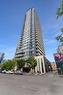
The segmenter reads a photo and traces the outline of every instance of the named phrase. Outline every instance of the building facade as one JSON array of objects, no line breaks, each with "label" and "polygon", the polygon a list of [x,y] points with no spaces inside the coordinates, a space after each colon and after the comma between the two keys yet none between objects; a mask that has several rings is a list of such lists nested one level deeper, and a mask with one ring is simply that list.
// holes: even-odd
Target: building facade
[{"label": "building facade", "polygon": [[51,62],[52,69],[53,71],[57,71],[57,67],[55,62]]},{"label": "building facade", "polygon": [[4,53],[0,53],[0,64],[2,62],[4,57]]},{"label": "building facade", "polygon": [[[34,8],[32,8],[28,10],[27,11],[25,15],[23,27],[19,40],[16,51],[15,56],[16,59],[26,59],[31,56],[34,56],[36,60],[39,60],[39,62],[37,61],[36,73],[38,71],[42,73],[42,72],[45,73],[46,72],[45,69],[44,56],[45,56],[44,47],[43,41],[42,34],[40,26],[40,24],[38,16]],[[42,67],[43,69],[45,71],[42,71]]]},{"label": "building facade", "polygon": [[22,34],[20,36],[19,42],[17,46],[15,57],[20,59],[21,58],[28,58],[28,57],[33,55],[34,56],[45,55],[44,50],[43,39],[42,41],[41,34],[42,36],[40,26],[39,19],[34,8],[33,8],[31,9],[30,9],[26,12],[24,22],[23,29],[22,30]]}]

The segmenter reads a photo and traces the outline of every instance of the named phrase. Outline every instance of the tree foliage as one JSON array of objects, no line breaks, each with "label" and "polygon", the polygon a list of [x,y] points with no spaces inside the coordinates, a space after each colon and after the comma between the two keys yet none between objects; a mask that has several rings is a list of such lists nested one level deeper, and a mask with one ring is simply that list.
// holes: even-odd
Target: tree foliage
[{"label": "tree foliage", "polygon": [[63,15],[63,0],[62,0],[60,6],[57,11],[56,16],[57,14],[57,18]]},{"label": "tree foliage", "polygon": [[[57,18],[63,15],[63,0],[62,0],[59,8],[58,9],[56,15],[57,13]],[[57,39],[61,44],[62,46],[63,44],[63,28],[61,28],[61,35],[59,35],[56,37],[56,41]]]},{"label": "tree foliage", "polygon": [[7,70],[5,71],[13,70],[15,66],[17,66],[17,70],[21,70],[25,65],[26,64],[31,70],[31,68],[35,70],[35,68],[37,64],[37,63],[34,57],[30,57],[25,61],[24,59],[16,60],[15,59],[11,60],[5,60],[1,66],[0,66],[2,70]]},{"label": "tree foliage", "polygon": [[36,65],[37,65],[37,63],[34,57],[29,57],[26,61],[28,64],[30,68],[35,69]]},{"label": "tree foliage", "polygon": [[59,34],[56,38],[56,40],[58,40],[59,41],[61,36]]},{"label": "tree foliage", "polygon": [[19,70],[24,67],[25,63],[25,60],[23,59],[19,60],[17,60],[17,69],[19,69]]},{"label": "tree foliage", "polygon": [[63,33],[63,28],[61,28],[61,32]]},{"label": "tree foliage", "polygon": [[60,42],[62,46],[63,44],[63,34],[59,35],[56,37],[56,40]]},{"label": "tree foliage", "polygon": [[16,61],[14,60],[6,60],[2,65],[2,70],[7,70],[5,71],[11,70],[15,67]]}]

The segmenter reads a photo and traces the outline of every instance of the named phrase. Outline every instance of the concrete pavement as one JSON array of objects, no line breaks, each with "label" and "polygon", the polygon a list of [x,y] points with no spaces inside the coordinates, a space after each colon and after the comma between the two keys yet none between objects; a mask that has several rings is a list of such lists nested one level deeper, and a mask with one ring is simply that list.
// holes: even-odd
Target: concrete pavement
[{"label": "concrete pavement", "polygon": [[50,73],[49,74],[43,75],[39,76],[41,75],[32,75],[34,76],[30,75],[12,75],[0,74],[0,95],[63,95],[63,78],[62,78],[57,75]]}]

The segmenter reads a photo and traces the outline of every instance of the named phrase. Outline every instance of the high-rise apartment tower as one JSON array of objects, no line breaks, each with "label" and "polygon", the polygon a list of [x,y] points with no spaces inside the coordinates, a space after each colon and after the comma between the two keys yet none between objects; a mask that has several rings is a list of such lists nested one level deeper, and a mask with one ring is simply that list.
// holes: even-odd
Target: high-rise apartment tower
[{"label": "high-rise apartment tower", "polygon": [[16,51],[15,56],[16,59],[20,59],[24,58],[25,59],[29,57],[30,56],[39,56],[43,55],[44,56],[45,55],[44,51],[44,47],[42,35],[40,25],[39,19],[37,14],[34,8],[30,8],[29,11],[28,9],[25,15],[23,27],[20,37],[17,47]]}]

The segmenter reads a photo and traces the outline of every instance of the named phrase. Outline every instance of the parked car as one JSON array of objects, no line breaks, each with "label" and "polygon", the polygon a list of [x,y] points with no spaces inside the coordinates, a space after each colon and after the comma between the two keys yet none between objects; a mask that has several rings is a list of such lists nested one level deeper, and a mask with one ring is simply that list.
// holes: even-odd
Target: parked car
[{"label": "parked car", "polygon": [[5,74],[6,72],[6,70],[4,70],[1,72]]},{"label": "parked car", "polygon": [[14,74],[14,72],[10,71],[6,71],[7,74]]},{"label": "parked car", "polygon": [[13,74],[19,75],[23,75],[23,72],[22,72],[18,70],[19,71],[17,71]]}]

